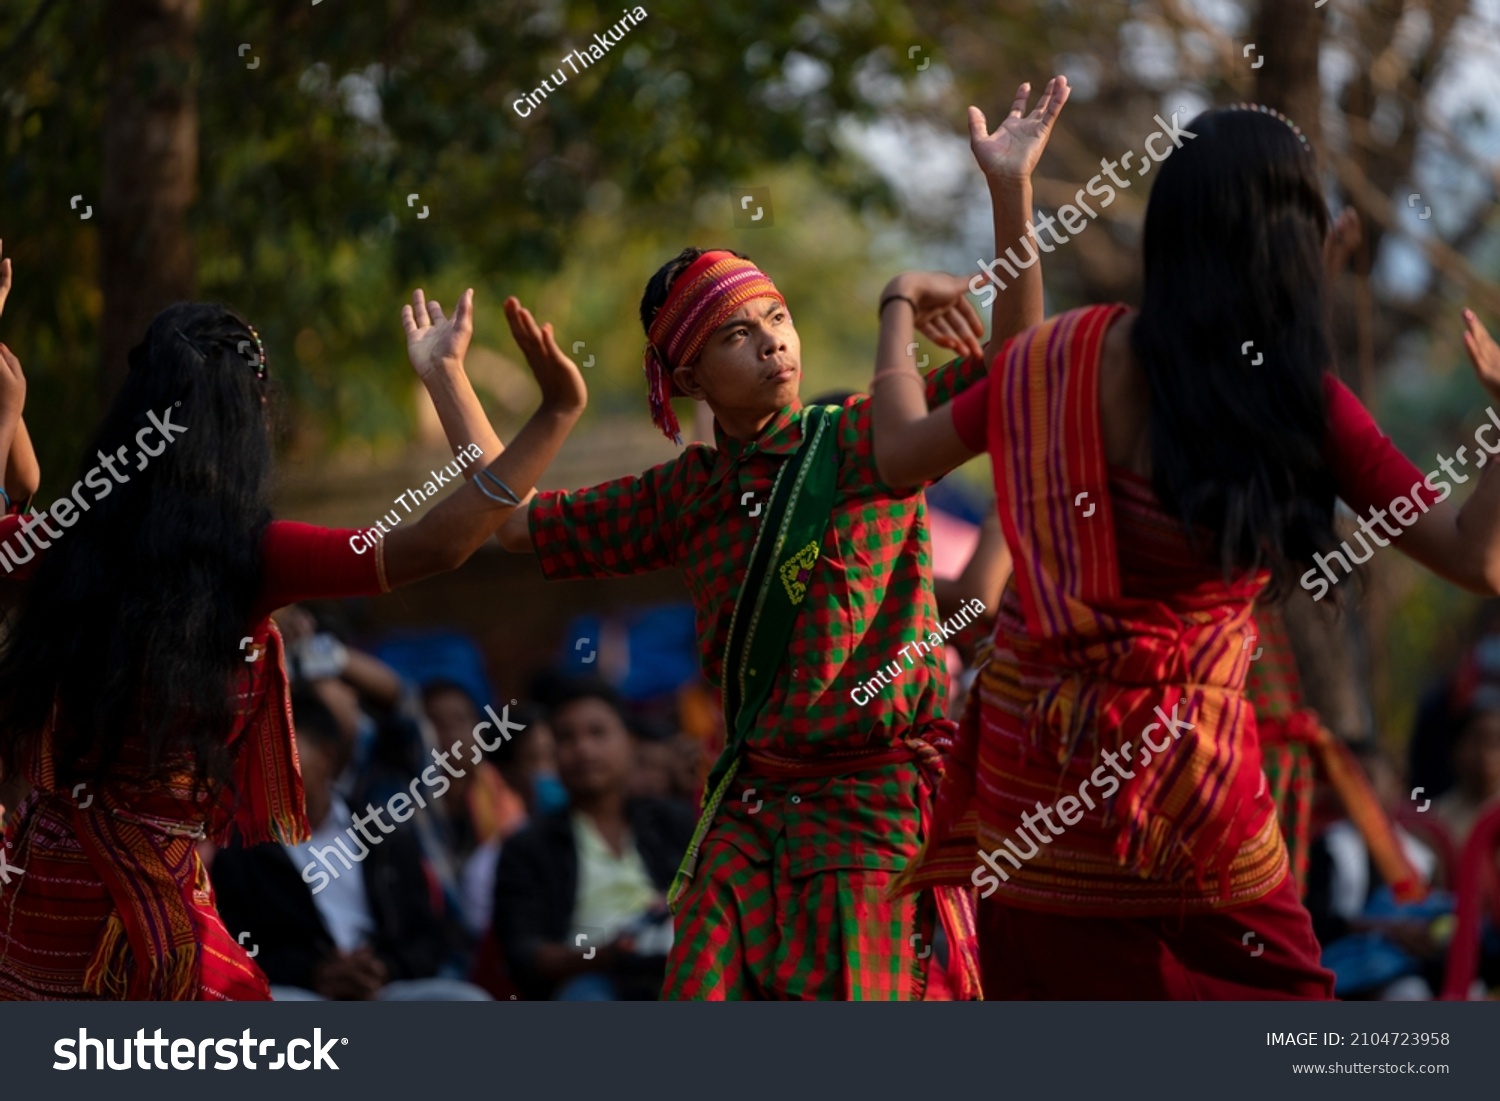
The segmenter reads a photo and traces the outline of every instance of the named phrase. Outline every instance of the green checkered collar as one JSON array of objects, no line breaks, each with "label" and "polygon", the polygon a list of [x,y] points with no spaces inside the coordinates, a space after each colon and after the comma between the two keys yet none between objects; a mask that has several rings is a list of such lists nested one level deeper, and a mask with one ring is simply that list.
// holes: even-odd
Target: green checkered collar
[{"label": "green checkered collar", "polygon": [[805,406],[798,400],[780,410],[753,441],[741,441],[727,436],[715,418],[713,428],[717,457],[709,476],[709,485],[729,474],[740,461],[757,453],[787,456],[795,454],[802,443]]}]

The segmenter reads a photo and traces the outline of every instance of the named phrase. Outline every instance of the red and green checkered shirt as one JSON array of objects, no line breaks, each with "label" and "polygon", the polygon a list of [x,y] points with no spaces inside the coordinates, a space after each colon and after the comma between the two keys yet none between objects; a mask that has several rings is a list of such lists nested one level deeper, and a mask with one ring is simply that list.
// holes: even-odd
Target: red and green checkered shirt
[{"label": "red and green checkered shirt", "polygon": [[[871,401],[861,394],[848,400],[840,417],[839,468],[835,505],[788,650],[747,747],[804,758],[825,750],[879,749],[896,744],[940,717],[947,696],[942,648],[921,655],[914,643],[938,631],[924,493],[919,489],[893,489],[880,481],[873,454]],[[720,686],[731,617],[775,475],[802,443],[803,406],[784,408],[752,443],[731,440],[715,425],[716,448],[694,443],[675,459],[634,476],[575,491],[539,493],[530,505],[530,531],[544,574],[550,580],[621,576],[670,567],[682,570],[694,605],[702,671],[711,684]],[[840,778],[785,785],[785,793],[807,788],[833,798],[789,807],[823,851],[807,855],[807,866],[852,866],[891,867],[890,851],[905,850],[917,831],[909,789],[915,782],[915,767],[903,764],[850,786]],[[955,360],[928,375],[927,398],[935,408],[987,374],[983,360]],[[845,821],[858,795],[872,795],[868,824]],[[720,816],[741,817],[756,797],[726,799]],[[756,817],[757,834],[781,816],[778,807],[766,806]],[[894,661],[901,665],[889,688],[871,680]],[[897,815],[910,839],[886,833],[897,823],[877,810],[882,804]],[[867,685],[874,698],[861,706],[850,697],[854,689]]]}]

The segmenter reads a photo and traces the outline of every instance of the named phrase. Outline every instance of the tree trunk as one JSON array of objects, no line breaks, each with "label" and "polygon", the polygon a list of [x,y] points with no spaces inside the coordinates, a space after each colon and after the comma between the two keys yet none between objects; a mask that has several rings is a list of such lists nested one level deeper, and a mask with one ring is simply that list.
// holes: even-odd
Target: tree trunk
[{"label": "tree trunk", "polygon": [[1297,124],[1315,148],[1321,146],[1321,121],[1322,93],[1319,81],[1319,58],[1323,37],[1324,13],[1305,0],[1261,0],[1253,28],[1255,51],[1264,61],[1255,71],[1255,93],[1260,103],[1281,111]]},{"label": "tree trunk", "polygon": [[127,372],[127,354],[155,313],[172,302],[192,297],[196,288],[196,260],[188,228],[187,215],[196,193],[198,140],[196,35],[200,13],[200,0],[110,0],[104,20],[108,54],[109,96],[105,117],[103,182],[100,198],[102,318],[100,380],[102,401],[109,402]]}]

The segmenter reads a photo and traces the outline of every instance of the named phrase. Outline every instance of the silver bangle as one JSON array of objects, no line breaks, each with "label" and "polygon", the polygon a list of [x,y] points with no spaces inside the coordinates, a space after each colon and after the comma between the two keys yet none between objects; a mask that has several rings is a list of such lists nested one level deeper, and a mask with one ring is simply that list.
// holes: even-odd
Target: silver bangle
[{"label": "silver bangle", "polygon": [[487,478],[498,487],[504,496],[496,497],[481,485],[481,489],[492,499],[513,506],[519,506],[522,502],[521,498],[502,480],[493,474],[486,468],[482,468],[477,472],[476,483],[479,479]]}]

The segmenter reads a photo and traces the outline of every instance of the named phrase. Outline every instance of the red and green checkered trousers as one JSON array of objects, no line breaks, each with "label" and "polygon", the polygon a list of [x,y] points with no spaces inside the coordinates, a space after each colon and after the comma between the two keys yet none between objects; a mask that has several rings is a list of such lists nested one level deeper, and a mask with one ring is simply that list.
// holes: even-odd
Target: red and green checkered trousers
[{"label": "red and green checkered trousers", "polygon": [[[888,898],[890,884],[919,847],[920,820],[915,766],[898,765],[860,776],[776,784],[739,776],[701,848],[696,874],[678,906],[675,936],[662,993],[663,1000],[920,1000],[929,993],[927,975],[934,956],[936,910],[929,893]],[[828,853],[843,846],[818,845],[817,833],[829,828],[857,832],[869,843],[857,846],[863,866],[828,866],[854,862]],[[883,840],[873,833],[884,819],[888,833]]]}]

